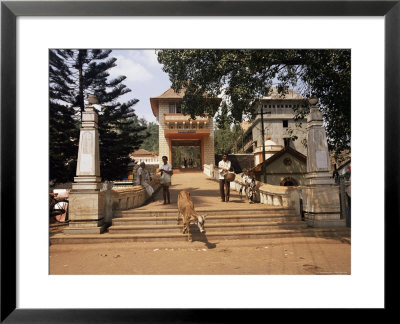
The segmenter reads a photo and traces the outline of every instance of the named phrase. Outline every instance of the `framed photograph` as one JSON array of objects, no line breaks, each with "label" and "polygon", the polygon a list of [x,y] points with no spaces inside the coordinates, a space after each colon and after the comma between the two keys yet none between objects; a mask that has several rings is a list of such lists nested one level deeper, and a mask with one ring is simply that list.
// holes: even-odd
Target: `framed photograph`
[{"label": "framed photograph", "polygon": [[[394,267],[388,264],[398,252],[391,251],[394,237],[399,234],[399,113],[400,1],[216,1],[2,1],[1,9],[1,321],[9,323],[49,322],[53,323],[204,322],[233,322],[239,311],[249,316],[262,315],[269,309],[316,308],[393,308],[394,300],[390,298],[398,282]],[[48,228],[41,225],[47,224],[48,200],[38,198],[38,193],[48,194],[48,48],[173,49],[188,48],[352,48],[352,146],[354,209],[352,219],[351,276],[304,276],[301,280],[291,276],[206,276],[70,276],[48,275]]]}]

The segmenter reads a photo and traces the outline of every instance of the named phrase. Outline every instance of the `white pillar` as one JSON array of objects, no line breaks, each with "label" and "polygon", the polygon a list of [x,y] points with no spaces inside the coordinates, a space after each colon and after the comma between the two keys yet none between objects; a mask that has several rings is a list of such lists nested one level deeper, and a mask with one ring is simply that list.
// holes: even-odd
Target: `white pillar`
[{"label": "white pillar", "polygon": [[80,135],[78,155],[76,175],[72,189],[99,190],[101,181],[100,172],[99,144],[98,125],[98,115],[96,110],[93,106],[87,105],[82,115],[82,126],[80,130]]},{"label": "white pillar", "polygon": [[323,121],[322,114],[315,105],[310,108],[310,113],[307,118],[307,128],[308,132],[307,143],[307,168],[306,183],[307,185],[322,184],[334,184],[334,181],[331,177],[331,166],[327,140],[325,128],[323,126]]},{"label": "white pillar", "polygon": [[314,98],[309,100],[312,105],[309,116],[307,118],[307,128],[308,132],[307,145],[307,171],[305,183],[307,187],[303,190],[304,202],[304,210],[306,219],[309,225],[315,227],[326,227],[345,226],[345,222],[340,219],[340,203],[338,186],[336,185],[334,180],[331,176],[331,166],[326,134],[323,124],[322,113],[318,110],[317,99]]},{"label": "white pillar", "polygon": [[63,231],[68,234],[102,233],[107,225],[104,222],[107,211],[106,206],[106,191],[100,191],[102,186],[101,182],[100,171],[98,121],[98,117],[97,112],[90,102],[86,107],[82,115],[82,126],[80,131],[80,135],[77,166],[76,175],[69,198],[70,207],[69,208],[69,227]]}]

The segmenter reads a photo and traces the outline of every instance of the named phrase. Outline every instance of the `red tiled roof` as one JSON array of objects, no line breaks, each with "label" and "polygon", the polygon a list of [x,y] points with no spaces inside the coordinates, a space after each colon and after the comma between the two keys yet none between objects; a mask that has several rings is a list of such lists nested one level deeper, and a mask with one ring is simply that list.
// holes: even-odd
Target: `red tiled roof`
[{"label": "red tiled roof", "polygon": [[132,153],[131,154],[132,157],[139,156],[155,156],[157,155],[144,149],[139,149],[137,150]]}]

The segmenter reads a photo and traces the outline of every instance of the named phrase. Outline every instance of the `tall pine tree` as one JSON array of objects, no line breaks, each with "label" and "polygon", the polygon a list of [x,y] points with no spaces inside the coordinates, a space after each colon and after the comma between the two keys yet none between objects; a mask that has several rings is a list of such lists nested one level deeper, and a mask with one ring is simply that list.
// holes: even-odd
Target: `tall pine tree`
[{"label": "tall pine tree", "polygon": [[[57,77],[50,79],[50,97],[59,104],[64,105],[69,109],[75,109],[76,114],[75,119],[79,125],[85,105],[85,100],[89,94],[93,94],[98,98],[101,109],[99,113],[100,159],[101,177],[105,180],[116,180],[123,177],[127,171],[127,166],[130,161],[129,153],[138,148],[146,136],[139,133],[145,128],[138,123],[133,107],[139,100],[133,99],[125,103],[120,103],[117,98],[132,91],[122,83],[127,77],[121,76],[110,80],[108,71],[116,65],[116,58],[110,56],[112,50],[97,50],[81,49],[79,50],[50,50],[50,55],[62,68],[63,73],[58,73]],[[57,96],[53,93],[52,89],[58,89]],[[74,172],[67,177],[72,181]],[[72,137],[70,141],[77,142]],[[50,165],[51,170],[54,165]],[[51,69],[50,75],[53,73]]]},{"label": "tall pine tree", "polygon": [[70,71],[62,52],[58,53],[52,49],[49,54],[49,167],[49,179],[58,183],[71,181],[75,173],[78,148],[79,126],[75,117],[75,111],[72,106],[67,104],[69,98],[71,97],[70,92],[70,85],[72,82]]}]

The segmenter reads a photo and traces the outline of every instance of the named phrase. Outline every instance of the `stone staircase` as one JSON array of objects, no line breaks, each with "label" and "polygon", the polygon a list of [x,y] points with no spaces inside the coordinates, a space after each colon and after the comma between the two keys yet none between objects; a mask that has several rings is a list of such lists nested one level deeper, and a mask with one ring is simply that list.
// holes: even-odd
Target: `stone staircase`
[{"label": "stone staircase", "polygon": [[[195,224],[190,225],[193,241],[212,242],[216,240],[249,239],[285,237],[318,236],[335,236],[349,233],[349,228],[310,228],[293,209],[282,207],[268,207],[260,206],[260,208],[245,208],[217,209],[195,208],[201,214],[206,214],[205,233],[201,233]],[[117,211],[114,217],[113,222],[106,233],[95,235],[88,234],[74,235],[56,235],[50,238],[51,244],[64,243],[94,243],[117,242],[141,242],[164,241],[187,241],[187,234],[182,234],[182,221],[177,226],[177,209],[167,209],[149,210],[137,208],[132,210]]]},{"label": "stone staircase", "polygon": [[[342,232],[346,229],[324,228],[308,228],[305,222],[291,209],[280,207],[267,209],[266,207],[257,209],[228,209],[224,210],[210,209],[196,209],[201,214],[206,214],[206,233],[200,233],[196,225],[191,225],[192,240],[206,242],[216,240],[264,238],[327,235],[336,235],[338,230]],[[176,209],[164,210],[143,210],[138,209],[117,212],[113,220],[113,224],[109,227],[108,232],[90,240],[88,236],[82,235],[81,239],[97,242],[101,237],[103,241],[111,242],[123,241],[130,242],[173,241],[187,241],[187,235],[182,233],[182,224],[178,225],[176,221],[177,213]],[[75,235],[67,241],[79,241],[79,237]]]},{"label": "stone staircase", "polygon": [[[299,216],[295,214],[294,210],[290,210],[282,208],[268,210],[264,208],[258,209],[229,209],[225,210],[209,209],[202,209],[197,209],[200,214],[206,214],[206,233],[200,233],[197,226],[193,224],[190,225],[193,240],[226,239],[252,238],[261,236],[265,237],[273,234],[294,232],[305,228],[306,224],[300,220]],[[156,210],[150,211],[137,209],[119,212],[113,220],[113,224],[109,229],[109,235],[131,235],[131,239],[147,241],[172,240],[187,240],[187,235],[182,234],[182,221],[177,226],[177,210]]]}]

